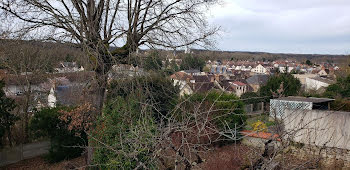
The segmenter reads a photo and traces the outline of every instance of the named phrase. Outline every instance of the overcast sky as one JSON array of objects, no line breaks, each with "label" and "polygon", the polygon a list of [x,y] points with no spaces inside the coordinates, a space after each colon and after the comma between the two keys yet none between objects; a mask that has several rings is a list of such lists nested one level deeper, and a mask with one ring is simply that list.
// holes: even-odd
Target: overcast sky
[{"label": "overcast sky", "polygon": [[256,51],[273,52],[296,53],[340,54],[350,54],[350,0],[223,0],[224,2],[210,10],[210,23],[221,26],[223,32],[219,38],[217,39],[218,43],[217,47],[221,50],[240,51]]}]

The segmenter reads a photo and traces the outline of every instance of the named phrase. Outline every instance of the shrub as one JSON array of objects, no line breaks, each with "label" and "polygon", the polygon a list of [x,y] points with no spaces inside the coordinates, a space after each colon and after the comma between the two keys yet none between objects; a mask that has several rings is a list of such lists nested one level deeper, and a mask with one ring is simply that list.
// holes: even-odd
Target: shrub
[{"label": "shrub", "polygon": [[11,112],[16,106],[14,100],[7,98],[3,89],[5,86],[5,82],[1,80],[0,81],[0,148],[4,147],[3,146],[2,139],[5,135],[7,132],[7,137],[10,143],[10,145],[12,145],[12,141],[11,128],[19,118],[18,116],[12,114]]},{"label": "shrub", "polygon": [[243,109],[244,103],[241,101],[239,101],[239,98],[233,94],[223,93],[218,92],[214,91],[211,91],[207,93],[196,93],[192,95],[185,99],[187,107],[187,112],[196,109],[200,109],[201,112],[206,112],[210,111],[210,116],[212,120],[214,120],[215,125],[221,129],[227,128],[226,126],[232,129],[236,128],[241,129],[243,124],[246,120],[246,116]]},{"label": "shrub", "polygon": [[253,130],[253,131],[260,132],[267,132],[267,125],[263,122],[259,120],[258,121],[252,124]]},{"label": "shrub", "polygon": [[331,85],[326,88],[326,92],[325,90],[324,96],[334,98],[350,98],[350,75],[346,76],[348,77],[341,78],[343,77],[338,78],[336,83]]},{"label": "shrub", "polygon": [[155,118],[159,121],[161,117],[165,116],[169,111],[173,109],[176,104],[178,96],[179,91],[178,87],[174,87],[171,80],[157,74],[152,74],[148,76],[137,77],[123,80],[118,80],[111,82],[108,88],[107,102],[115,102],[116,97],[121,97],[127,100],[131,96],[136,98],[140,102],[146,103],[152,106]]},{"label": "shrub", "polygon": [[336,99],[335,101],[331,103],[330,108],[332,110],[339,111],[343,111],[350,112],[350,101],[345,99]]},{"label": "shrub", "polygon": [[143,162],[144,166],[149,167],[154,167],[154,161],[152,161],[155,141],[155,135],[157,132],[157,127],[152,116],[152,110],[149,106],[138,103],[136,98],[129,96],[128,100],[119,96],[114,101],[116,102],[109,102],[107,107],[105,107],[104,114],[99,120],[95,129],[93,132],[93,138],[91,141],[96,148],[94,154],[94,162],[99,165],[99,168],[108,169],[133,169],[138,166],[138,162]]},{"label": "shrub", "polygon": [[3,146],[2,139],[5,135],[7,132],[7,136],[11,146],[12,143],[11,128],[14,124],[19,118],[18,116],[11,114],[11,112],[16,106],[13,99],[7,98],[3,89],[5,85],[4,81],[0,80],[0,148],[4,147]]},{"label": "shrub", "polygon": [[161,57],[160,59],[160,54],[157,52],[156,51],[152,52],[150,55],[149,54],[145,60],[144,65],[144,69],[148,71],[153,70],[153,71],[157,71],[161,70],[163,65],[162,62]]},{"label": "shrub", "polygon": [[80,156],[84,149],[87,143],[87,138],[86,133],[82,131],[68,130],[68,124],[70,123],[64,121],[60,119],[61,114],[62,116],[61,110],[67,110],[65,111],[71,110],[71,108],[63,107],[58,107],[56,108],[45,108],[38,112],[33,117],[30,122],[30,129],[35,137],[49,137],[51,142],[51,146],[49,150],[49,154],[47,156],[47,160],[52,163],[62,161],[62,160],[75,158]]}]

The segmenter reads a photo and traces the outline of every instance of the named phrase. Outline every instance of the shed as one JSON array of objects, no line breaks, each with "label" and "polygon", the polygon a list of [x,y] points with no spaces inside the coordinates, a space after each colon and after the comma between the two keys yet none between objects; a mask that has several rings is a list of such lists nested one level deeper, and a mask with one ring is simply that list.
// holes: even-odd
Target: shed
[{"label": "shed", "polygon": [[275,99],[271,99],[270,102],[270,115],[271,117],[275,117],[275,116],[280,119],[284,116],[285,109],[298,110],[329,110],[330,108],[330,103],[335,100],[334,99],[324,98],[304,97],[292,96],[288,96],[290,97],[283,97]]}]

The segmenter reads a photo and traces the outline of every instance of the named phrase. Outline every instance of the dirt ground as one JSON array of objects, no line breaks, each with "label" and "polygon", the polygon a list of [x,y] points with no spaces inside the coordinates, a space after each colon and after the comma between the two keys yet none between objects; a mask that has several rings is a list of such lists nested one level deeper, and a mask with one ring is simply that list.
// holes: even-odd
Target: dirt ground
[{"label": "dirt ground", "polygon": [[58,170],[71,169],[69,168],[76,169],[85,169],[85,159],[83,156],[67,161],[63,161],[58,163],[50,164],[45,161],[42,157],[37,157],[25,160],[12,164],[8,165],[4,167],[0,167],[0,169],[9,170],[49,170],[47,169],[54,170]]},{"label": "dirt ground", "polygon": [[241,145],[233,145],[235,144],[221,147],[217,147],[211,151],[207,154],[201,156],[202,160],[203,158],[203,163],[199,164],[197,168],[193,168],[195,169],[212,170],[232,170],[241,169],[241,167],[248,164],[247,159],[247,153],[251,151],[250,150],[247,146]]},{"label": "dirt ground", "polygon": [[[242,145],[233,145],[218,147],[213,148],[212,150],[205,154],[201,155],[203,162],[193,167],[193,169],[214,170],[220,169],[221,170],[230,170],[241,169],[242,165],[246,165],[245,155],[250,151],[249,147]],[[42,157],[36,157],[31,159],[25,160],[0,168],[6,170],[45,170],[43,169],[61,170],[73,168],[78,169],[85,169],[85,161],[84,157],[80,157],[69,161],[65,161],[53,164],[47,163]]]}]

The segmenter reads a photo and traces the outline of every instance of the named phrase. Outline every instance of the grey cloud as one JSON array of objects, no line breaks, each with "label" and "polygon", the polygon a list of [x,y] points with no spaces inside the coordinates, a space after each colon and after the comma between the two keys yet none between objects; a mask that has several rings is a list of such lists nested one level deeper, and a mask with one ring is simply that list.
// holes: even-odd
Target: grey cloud
[{"label": "grey cloud", "polygon": [[341,54],[348,53],[350,45],[350,16],[347,14],[350,9],[350,1],[338,0],[325,1],[307,0],[295,0],[291,1],[287,0],[280,1],[280,0],[238,0],[233,2],[238,9],[231,9],[244,12],[233,12],[223,16],[214,17],[211,22],[217,25],[221,25],[224,33],[219,40],[219,47],[228,50],[245,50],[279,52],[308,53],[324,53]]}]

